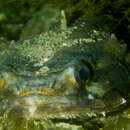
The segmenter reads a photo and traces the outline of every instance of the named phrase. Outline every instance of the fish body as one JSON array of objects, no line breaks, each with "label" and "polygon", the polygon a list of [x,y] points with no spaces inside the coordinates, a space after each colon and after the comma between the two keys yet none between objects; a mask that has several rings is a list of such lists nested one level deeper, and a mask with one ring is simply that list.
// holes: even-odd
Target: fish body
[{"label": "fish body", "polygon": [[[16,130],[25,129],[29,130],[36,129],[73,129],[71,128],[80,129],[96,129],[108,126],[114,120],[121,117],[117,115],[124,113],[129,113],[129,105],[130,79],[127,67],[123,62],[123,58],[125,55],[126,45],[124,44],[120,45],[117,40],[112,39],[110,35],[101,31],[96,30],[95,26],[91,25],[91,21],[79,19],[72,26],[65,29],[61,29],[56,26],[50,30],[35,37],[30,39],[17,42],[11,42],[5,49],[1,49],[0,59],[1,57],[0,66],[0,128],[10,130],[18,129]],[[6,43],[2,43],[1,46],[5,44]]]}]

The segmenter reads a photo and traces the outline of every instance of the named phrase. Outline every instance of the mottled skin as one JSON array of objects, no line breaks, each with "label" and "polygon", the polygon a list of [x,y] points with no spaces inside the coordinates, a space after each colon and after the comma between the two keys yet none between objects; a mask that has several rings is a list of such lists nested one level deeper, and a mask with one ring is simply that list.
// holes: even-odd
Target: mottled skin
[{"label": "mottled skin", "polygon": [[125,54],[126,45],[124,44],[120,45],[117,41],[111,38],[110,35],[101,31],[96,31],[94,26],[91,26],[89,21],[85,21],[81,19],[76,22],[73,26],[65,30],[61,30],[56,26],[51,30],[32,39],[19,42],[16,43],[12,41],[7,47],[5,43],[1,43],[0,64],[0,128],[10,130],[27,130],[58,129],[65,130],[76,129],[80,130],[87,129],[97,129],[101,127],[108,130],[110,125],[111,126],[118,128],[114,123],[120,119],[124,121],[123,118],[128,122],[123,126],[119,127],[122,128],[129,127],[129,112],[130,80],[127,66],[123,62]]}]

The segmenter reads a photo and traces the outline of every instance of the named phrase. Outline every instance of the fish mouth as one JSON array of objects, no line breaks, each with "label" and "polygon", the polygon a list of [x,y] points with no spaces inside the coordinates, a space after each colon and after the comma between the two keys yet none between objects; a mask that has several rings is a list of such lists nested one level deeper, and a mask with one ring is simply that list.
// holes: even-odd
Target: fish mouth
[{"label": "fish mouth", "polygon": [[[55,119],[62,120],[82,119],[82,118],[86,119],[95,118],[101,116],[106,116],[106,113],[112,112],[108,109],[108,106],[104,104],[101,100],[96,100],[88,99],[88,97],[66,96],[60,96],[48,95],[34,94],[30,94],[32,95],[27,95],[22,97],[14,98],[7,100],[7,99],[2,101],[0,104],[0,114],[2,114],[2,112],[7,115],[8,115],[8,118],[13,117],[13,119],[15,115],[15,118],[23,118],[27,120],[34,119],[40,119],[51,120]],[[115,108],[111,106],[111,110]]]}]

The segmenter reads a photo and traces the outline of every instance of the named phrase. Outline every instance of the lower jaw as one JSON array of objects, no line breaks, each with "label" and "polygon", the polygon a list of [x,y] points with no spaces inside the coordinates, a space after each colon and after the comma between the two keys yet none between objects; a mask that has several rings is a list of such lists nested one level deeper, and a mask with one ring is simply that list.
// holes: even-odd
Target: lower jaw
[{"label": "lower jaw", "polygon": [[18,98],[11,99],[7,101],[6,100],[1,103],[0,104],[0,115],[2,116],[6,114],[12,117],[19,118],[23,118],[28,120],[33,119],[43,119],[47,120],[52,119],[63,120],[84,119],[95,118],[99,116],[106,116],[106,113],[108,113],[111,111],[103,109],[104,107],[104,106],[102,107],[99,105],[101,107],[97,108],[93,108],[92,103],[93,102],[84,98],[83,99],[79,97],[78,98],[75,96],[46,96],[34,94],[35,95],[30,95]]}]

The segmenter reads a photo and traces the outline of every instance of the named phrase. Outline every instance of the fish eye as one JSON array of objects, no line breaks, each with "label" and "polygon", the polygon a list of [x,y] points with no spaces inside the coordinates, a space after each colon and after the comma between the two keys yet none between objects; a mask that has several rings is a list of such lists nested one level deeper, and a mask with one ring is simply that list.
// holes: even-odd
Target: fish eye
[{"label": "fish eye", "polygon": [[89,81],[90,77],[90,70],[88,66],[86,65],[82,65],[78,66],[75,70],[75,75],[76,81],[79,83],[77,84],[84,85]]}]

